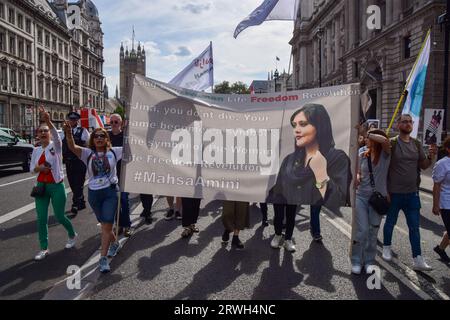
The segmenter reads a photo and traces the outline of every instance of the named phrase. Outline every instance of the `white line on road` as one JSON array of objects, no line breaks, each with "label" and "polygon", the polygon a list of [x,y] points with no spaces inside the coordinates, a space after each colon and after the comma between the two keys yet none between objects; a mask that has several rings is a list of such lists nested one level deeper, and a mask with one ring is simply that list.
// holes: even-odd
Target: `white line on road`
[{"label": "white line on road", "polygon": [[37,179],[36,178],[34,175],[33,177],[31,177],[15,181],[0,185],[0,187],[3,187],[11,185],[22,182],[33,179]]},{"label": "white line on road", "polygon": [[[8,213],[4,215],[0,216],[0,225],[11,220],[16,218],[34,209],[35,209],[35,203],[31,203],[27,205]],[[67,194],[71,193],[71,191],[70,187],[65,189]],[[86,181],[84,185],[85,186],[86,186],[88,182]]]}]

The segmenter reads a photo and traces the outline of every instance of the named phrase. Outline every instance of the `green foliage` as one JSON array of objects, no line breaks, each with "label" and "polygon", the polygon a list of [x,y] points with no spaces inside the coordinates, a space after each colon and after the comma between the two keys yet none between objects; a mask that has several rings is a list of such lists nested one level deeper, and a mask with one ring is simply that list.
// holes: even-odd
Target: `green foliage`
[{"label": "green foliage", "polygon": [[230,83],[227,81],[223,81],[223,82],[215,86],[214,93],[223,94],[250,94],[250,91],[246,84],[240,81],[233,83],[230,87]]}]

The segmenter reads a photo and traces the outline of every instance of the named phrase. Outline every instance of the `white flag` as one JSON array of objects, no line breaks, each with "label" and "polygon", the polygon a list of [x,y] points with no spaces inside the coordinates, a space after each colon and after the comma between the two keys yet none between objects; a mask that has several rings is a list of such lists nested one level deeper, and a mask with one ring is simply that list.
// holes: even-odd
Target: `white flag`
[{"label": "white flag", "polygon": [[213,62],[213,57],[212,44],[211,42],[207,49],[204,51],[174,78],[168,83],[184,88],[199,91],[201,91],[213,86],[214,82],[213,71],[214,71]]},{"label": "white flag", "polygon": [[407,88],[408,94],[403,110],[402,114],[410,114],[414,121],[413,130],[410,137],[417,138],[419,126],[424,91],[431,47],[430,35],[430,31],[429,31],[424,42],[423,48],[416,61],[415,67],[409,75]]},{"label": "white flag", "polygon": [[234,35],[236,39],[240,32],[244,30],[248,27],[262,24],[264,21],[279,20],[295,20],[297,15],[298,8],[300,0],[265,0],[261,5],[252,12],[249,16],[239,23],[235,30]]}]

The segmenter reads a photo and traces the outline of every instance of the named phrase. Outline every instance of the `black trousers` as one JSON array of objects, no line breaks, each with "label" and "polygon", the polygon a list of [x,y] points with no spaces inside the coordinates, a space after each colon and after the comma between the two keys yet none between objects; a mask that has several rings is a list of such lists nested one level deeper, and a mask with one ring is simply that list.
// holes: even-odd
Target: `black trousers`
[{"label": "black trousers", "polygon": [[260,203],[260,208],[262,215],[262,220],[263,222],[267,222],[268,218],[268,208],[267,203]]},{"label": "black trousers", "polygon": [[83,191],[87,169],[85,164],[81,160],[77,159],[65,161],[66,169],[67,176],[69,184],[73,194],[72,199],[72,206],[80,207],[85,205],[85,201]]},{"label": "black trousers", "polygon": [[201,199],[187,198],[182,198],[182,207],[183,211],[182,218],[182,226],[184,227],[188,227],[193,224],[196,224],[198,219],[200,208]]},{"label": "black trousers", "polygon": [[150,216],[151,214],[151,210],[153,202],[153,195],[149,194],[140,194],[141,203],[142,203],[144,210],[144,212],[143,212],[145,216]]},{"label": "black trousers", "polygon": [[293,231],[295,226],[295,219],[297,206],[295,205],[274,204],[274,209],[275,213],[274,222],[275,231],[276,235],[282,235],[283,223],[284,216],[286,215],[286,225],[285,240],[292,240]]}]

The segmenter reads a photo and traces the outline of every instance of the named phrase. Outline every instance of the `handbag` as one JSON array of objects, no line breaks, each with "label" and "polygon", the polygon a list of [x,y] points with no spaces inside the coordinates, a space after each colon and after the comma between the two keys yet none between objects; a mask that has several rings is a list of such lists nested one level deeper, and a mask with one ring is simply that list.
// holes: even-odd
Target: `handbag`
[{"label": "handbag", "polygon": [[43,197],[45,194],[45,185],[37,185],[33,187],[30,195],[35,198],[39,197]]},{"label": "handbag", "polygon": [[389,209],[390,205],[386,197],[376,190],[375,185],[371,157],[369,154],[368,161],[369,173],[370,177],[370,181],[373,191],[372,195],[369,199],[369,203],[375,211],[379,214],[383,216],[386,215]]}]

